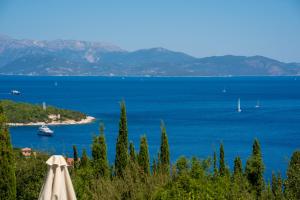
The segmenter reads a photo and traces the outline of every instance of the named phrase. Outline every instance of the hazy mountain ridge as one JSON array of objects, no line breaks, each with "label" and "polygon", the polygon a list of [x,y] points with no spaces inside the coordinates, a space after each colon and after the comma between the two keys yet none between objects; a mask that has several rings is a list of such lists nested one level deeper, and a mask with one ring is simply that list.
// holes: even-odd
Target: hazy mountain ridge
[{"label": "hazy mountain ridge", "polygon": [[72,40],[57,40],[51,41],[29,40],[18,40],[7,37],[0,36],[0,73],[14,75],[106,75],[135,76],[133,75],[150,76],[213,76],[258,75],[300,75],[300,63],[284,63],[276,60],[261,56],[253,56],[249,57],[228,55],[224,56],[215,56],[203,58],[196,58],[180,52],[176,52],[161,48],[143,49],[131,52],[124,50],[117,46],[103,43]]}]

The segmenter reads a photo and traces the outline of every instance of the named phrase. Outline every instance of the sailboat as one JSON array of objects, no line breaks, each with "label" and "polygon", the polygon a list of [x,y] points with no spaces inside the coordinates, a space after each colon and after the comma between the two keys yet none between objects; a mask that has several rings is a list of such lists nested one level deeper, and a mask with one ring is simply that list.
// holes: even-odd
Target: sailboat
[{"label": "sailboat", "polygon": [[238,101],[237,110],[238,112],[242,112],[241,108],[240,99],[239,97]]},{"label": "sailboat", "polygon": [[255,108],[259,108],[260,106],[260,104],[258,100],[257,103],[255,106]]},{"label": "sailboat", "polygon": [[226,88],[224,86],[224,90],[223,88],[222,93],[226,93]]}]

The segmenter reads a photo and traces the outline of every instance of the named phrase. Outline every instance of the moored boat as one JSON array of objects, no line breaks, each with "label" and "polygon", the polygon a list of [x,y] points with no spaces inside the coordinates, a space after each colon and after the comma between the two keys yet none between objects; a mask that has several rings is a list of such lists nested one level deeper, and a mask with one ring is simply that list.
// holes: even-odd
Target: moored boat
[{"label": "moored boat", "polygon": [[38,131],[38,135],[45,136],[52,136],[54,132],[54,131],[50,129],[50,128],[45,125],[41,125],[43,126],[39,127]]}]

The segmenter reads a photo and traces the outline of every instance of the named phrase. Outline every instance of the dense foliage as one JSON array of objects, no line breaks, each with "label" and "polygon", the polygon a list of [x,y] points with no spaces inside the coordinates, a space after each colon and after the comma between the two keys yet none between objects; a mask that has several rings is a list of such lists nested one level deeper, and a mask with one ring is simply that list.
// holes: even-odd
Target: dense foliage
[{"label": "dense foliage", "polygon": [[62,121],[72,119],[70,120],[80,121],[80,120],[85,118],[87,116],[84,114],[76,111],[61,109],[51,106],[47,106],[47,110],[43,110],[43,109],[42,105],[37,105],[26,103],[20,102],[16,102],[9,100],[1,100],[0,103],[2,106],[5,114],[9,123],[20,123],[41,122],[49,122],[53,121],[47,116],[52,115],[60,115],[60,120]]},{"label": "dense foliage", "polygon": [[[146,136],[141,137],[139,150],[137,155],[132,141],[128,146],[126,113],[125,104],[121,106],[120,129],[117,144],[119,143],[120,147],[119,151],[124,150],[122,156],[126,156],[126,164],[118,165],[120,174],[116,173],[117,163],[109,167],[107,159],[106,147],[103,124],[100,125],[100,136],[95,136],[92,146],[92,158],[88,157],[84,148],[81,158],[77,165],[69,169],[78,200],[137,199],[153,199],[157,200],[178,199],[203,199],[254,200],[300,200],[300,151],[295,151],[292,156],[287,171],[287,177],[284,181],[280,173],[273,173],[271,183],[267,182],[263,179],[264,165],[262,158],[261,148],[258,139],[254,140],[252,152],[248,159],[245,167],[242,166],[241,158],[237,156],[234,161],[233,171],[230,171],[226,163],[225,149],[222,143],[220,146],[220,151],[219,158],[215,152],[212,160],[210,157],[203,159],[194,156],[190,159],[181,156],[174,164],[170,164],[170,153],[165,125],[162,122],[161,145],[158,155],[153,159],[151,171],[150,168],[150,158]],[[17,199],[37,199],[45,176],[47,172],[45,161],[50,156],[40,153],[30,158],[26,158],[16,153]],[[74,145],[74,157],[79,157],[77,149]],[[14,166],[14,162],[6,165]],[[0,187],[0,193],[5,191]],[[6,141],[1,138],[1,142]],[[121,156],[119,161],[123,161]]]},{"label": "dense foliage", "polygon": [[3,200],[12,200],[16,198],[16,184],[15,167],[15,163],[13,151],[10,139],[10,136],[6,122],[7,121],[2,108],[0,104],[0,199]]}]

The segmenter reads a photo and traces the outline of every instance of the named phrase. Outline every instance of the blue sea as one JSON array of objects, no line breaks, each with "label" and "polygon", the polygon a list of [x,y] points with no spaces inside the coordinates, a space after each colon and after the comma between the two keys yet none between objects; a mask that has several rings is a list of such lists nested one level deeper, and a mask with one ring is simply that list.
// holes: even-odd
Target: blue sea
[{"label": "blue sea", "polygon": [[[273,171],[280,171],[284,176],[291,154],[300,147],[300,77],[209,77],[179,78],[171,77],[167,78],[139,77],[36,77],[14,76],[0,76],[0,99],[8,99],[39,104],[45,102],[49,105],[80,111],[97,118],[96,122],[86,125],[56,126],[51,127],[55,132],[54,137],[42,137],[37,135],[37,127],[10,127],[12,142],[15,147],[29,147],[54,153],[72,156],[72,145],[76,145],[80,151],[85,148],[90,152],[92,137],[97,134],[100,119],[105,123],[105,132],[110,162],[114,162],[116,137],[118,133],[119,111],[119,101],[125,100],[127,108],[129,140],[133,141],[137,150],[141,135],[147,135],[151,159],[156,156],[160,145],[160,124],[162,119],[166,126],[170,147],[172,163],[181,156],[206,158],[212,156],[214,151],[218,151],[220,143],[224,144],[226,161],[229,167],[233,169],[233,161],[236,156],[241,156],[244,164],[251,153],[253,140],[257,137],[261,144],[264,162],[266,167],[265,176],[268,179]],[[13,89],[21,90],[22,95],[14,96],[9,93]],[[237,102],[240,97],[242,113],[237,112]],[[261,106],[255,109],[258,100]]]}]

